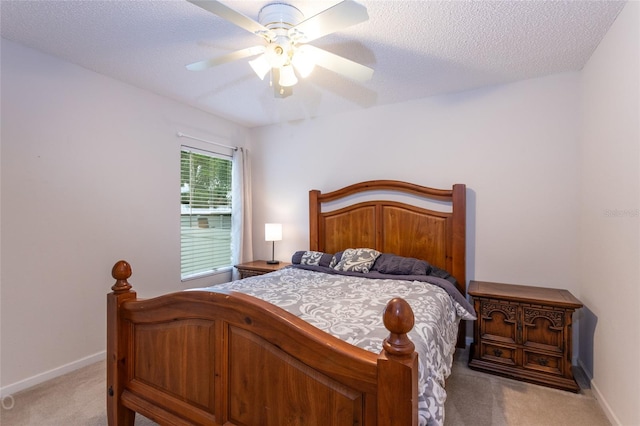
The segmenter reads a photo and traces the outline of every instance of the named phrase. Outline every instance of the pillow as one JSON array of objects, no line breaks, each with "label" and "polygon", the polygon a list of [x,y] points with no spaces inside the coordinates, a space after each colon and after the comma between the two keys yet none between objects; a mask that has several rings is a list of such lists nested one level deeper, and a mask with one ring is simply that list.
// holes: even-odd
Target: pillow
[{"label": "pillow", "polygon": [[406,275],[428,275],[431,270],[431,265],[426,261],[414,258],[404,257],[389,253],[384,253],[379,256],[372,267],[371,271],[376,271],[383,274]]},{"label": "pillow", "polygon": [[340,262],[341,259],[344,252],[345,251],[339,251],[333,255],[331,262],[329,266],[332,268],[334,268],[336,264]]},{"label": "pillow", "polygon": [[448,271],[432,266],[429,275],[441,278],[451,282],[452,283],[457,287],[457,281]]},{"label": "pillow", "polygon": [[359,248],[355,249],[345,249],[340,259],[333,268],[339,271],[347,271],[368,273],[370,269],[380,254],[377,250],[365,248]]},{"label": "pillow", "polygon": [[292,263],[296,264],[316,266],[322,266],[329,267],[333,257],[331,254],[314,251],[297,251],[292,257]]}]

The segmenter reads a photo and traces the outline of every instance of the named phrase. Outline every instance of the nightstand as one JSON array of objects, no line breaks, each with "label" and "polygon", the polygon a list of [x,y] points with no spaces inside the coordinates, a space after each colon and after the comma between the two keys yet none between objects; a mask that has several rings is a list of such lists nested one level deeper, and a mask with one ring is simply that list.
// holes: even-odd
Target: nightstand
[{"label": "nightstand", "polygon": [[256,261],[247,262],[240,264],[234,266],[238,269],[238,271],[241,279],[253,276],[266,274],[267,273],[277,271],[291,264],[287,262],[280,262],[276,264],[269,264],[264,260],[258,260]]},{"label": "nightstand", "polygon": [[511,378],[565,390],[576,392],[580,389],[572,375],[572,313],[582,307],[582,303],[567,290],[476,281],[471,281],[467,293],[473,297],[477,318],[474,325],[474,342],[471,348],[469,363],[470,368]]}]

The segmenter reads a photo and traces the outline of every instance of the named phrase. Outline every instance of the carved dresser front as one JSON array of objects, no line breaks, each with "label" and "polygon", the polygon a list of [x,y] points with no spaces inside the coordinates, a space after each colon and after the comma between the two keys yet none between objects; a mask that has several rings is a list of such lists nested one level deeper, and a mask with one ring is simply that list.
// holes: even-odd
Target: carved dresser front
[{"label": "carved dresser front", "polygon": [[476,281],[471,281],[468,292],[474,298],[474,306],[478,317],[474,326],[474,342],[471,348],[469,363],[470,368],[551,387],[576,392],[580,389],[573,377],[572,368],[572,316],[574,311],[582,307],[582,303],[567,290]]}]

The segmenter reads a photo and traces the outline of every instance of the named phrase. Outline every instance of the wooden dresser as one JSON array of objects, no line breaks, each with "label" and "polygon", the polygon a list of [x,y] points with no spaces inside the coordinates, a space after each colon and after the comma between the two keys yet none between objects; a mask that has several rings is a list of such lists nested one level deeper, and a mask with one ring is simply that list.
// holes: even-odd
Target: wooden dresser
[{"label": "wooden dresser", "polygon": [[235,266],[238,270],[241,279],[246,278],[251,276],[262,275],[267,273],[276,271],[291,264],[287,262],[280,262],[276,264],[270,264],[263,260],[258,260],[256,261],[251,261],[236,265]]},{"label": "wooden dresser", "polygon": [[470,352],[469,367],[473,369],[569,391],[577,392],[579,388],[572,375],[572,313],[582,307],[582,303],[567,290],[476,281],[471,281],[467,293],[473,297],[474,305],[478,318],[474,325],[474,341]]}]

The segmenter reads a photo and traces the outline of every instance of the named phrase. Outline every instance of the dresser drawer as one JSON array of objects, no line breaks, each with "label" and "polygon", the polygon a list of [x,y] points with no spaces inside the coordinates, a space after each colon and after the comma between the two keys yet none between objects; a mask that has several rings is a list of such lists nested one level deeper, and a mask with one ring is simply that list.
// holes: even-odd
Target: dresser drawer
[{"label": "dresser drawer", "polygon": [[517,352],[516,348],[491,342],[484,341],[480,346],[481,350],[480,357],[484,360],[507,365],[517,365]]},{"label": "dresser drawer", "polygon": [[557,355],[544,354],[527,350],[523,350],[523,368],[543,372],[549,374],[553,374],[561,376],[563,375],[563,366],[562,357]]}]

